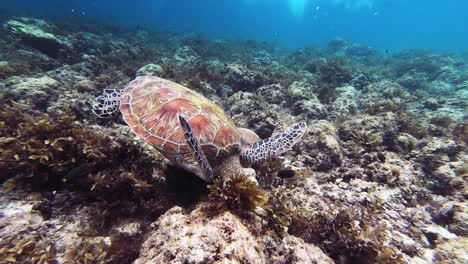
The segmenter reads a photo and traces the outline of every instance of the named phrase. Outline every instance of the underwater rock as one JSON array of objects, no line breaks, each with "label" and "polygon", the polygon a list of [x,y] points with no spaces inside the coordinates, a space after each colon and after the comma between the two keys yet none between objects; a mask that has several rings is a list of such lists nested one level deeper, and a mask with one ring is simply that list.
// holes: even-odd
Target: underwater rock
[{"label": "underwater rock", "polygon": [[430,94],[435,95],[446,95],[452,93],[455,89],[454,85],[453,85],[450,83],[439,81],[433,81],[428,84],[428,86],[427,90]]},{"label": "underwater rock", "polygon": [[222,79],[222,76],[226,68],[224,63],[217,59],[213,60],[210,60],[206,62],[206,65],[208,73],[210,76],[215,77],[214,79],[221,77]]},{"label": "underwater rock", "polygon": [[406,108],[407,104],[411,102],[411,97],[409,93],[400,85],[396,83],[386,80],[383,81],[375,82],[363,88],[359,97],[357,100],[358,108],[366,111],[371,113],[387,111],[403,110]]},{"label": "underwater rock", "polygon": [[346,154],[351,157],[367,152],[385,149],[385,144],[388,137],[395,134],[396,128],[395,115],[388,113],[377,116],[366,114],[361,114],[345,120],[339,124],[339,135],[342,142],[350,152]]},{"label": "underwater rock", "polygon": [[287,101],[285,90],[286,89],[279,84],[273,84],[271,85],[266,85],[259,88],[258,87],[257,93],[265,99],[268,103],[273,104],[281,105],[285,105]]},{"label": "underwater rock", "polygon": [[106,37],[103,35],[99,35],[89,32],[78,32],[73,35],[73,36],[72,40],[74,49],[80,52],[81,53],[86,53],[91,55],[95,55],[99,54],[100,48],[103,47],[104,42],[106,41]]},{"label": "underwater rock", "polygon": [[[345,157],[343,163],[336,171],[331,173],[331,180],[336,179],[345,182],[351,182],[357,179],[382,184],[386,184],[389,186],[410,186],[417,185],[423,177],[424,173],[411,162],[400,158],[398,154],[392,152],[362,153],[354,158],[349,158],[348,151],[353,151],[347,147],[344,149]],[[379,199],[386,199],[391,191],[382,190],[381,196],[379,195]]]},{"label": "underwater rock", "polygon": [[210,211],[200,204],[195,210],[188,214],[184,213],[182,208],[176,207],[169,210],[154,223],[153,222],[154,229],[143,244],[139,257],[135,262],[136,264],[145,263],[166,263],[170,262],[185,263],[221,263],[228,260],[232,263],[265,263],[262,245],[258,242],[238,217],[229,212],[226,212],[210,216],[206,214]]},{"label": "underwater rock", "polygon": [[425,108],[426,108],[433,111],[438,109],[440,106],[439,101],[433,98],[429,98],[425,100],[423,104]]},{"label": "underwater rock", "polygon": [[453,193],[455,186],[452,185],[453,181],[457,177],[455,163],[459,159],[463,161],[464,157],[457,158],[458,154],[463,153],[461,147],[454,141],[450,139],[433,138],[420,147],[418,152],[413,152],[414,158],[419,161],[422,168],[427,173],[427,187],[437,193],[442,194]]},{"label": "underwater rock", "polygon": [[[424,109],[417,108],[413,111],[427,116],[441,120],[441,117],[449,118],[455,122],[463,122],[464,119],[466,119],[466,110],[468,106],[468,89],[462,89],[455,91],[447,92],[444,97],[439,96],[434,98],[429,98],[421,102],[424,108],[428,109],[433,111],[424,111]],[[442,127],[447,127],[447,125],[442,125]]]},{"label": "underwater rock", "polygon": [[359,60],[367,62],[378,58],[378,54],[377,50],[371,47],[364,45],[353,43],[353,44],[346,48],[345,53],[347,56],[352,57],[357,60],[359,61]]},{"label": "underwater rock", "polygon": [[23,43],[37,49],[51,57],[55,58],[58,56],[61,49],[68,49],[72,47],[71,43],[69,41],[66,37],[54,35],[54,34],[49,32],[53,30],[53,27],[43,20],[38,19],[24,18],[20,18],[16,20],[10,20],[6,22],[3,26],[6,30],[19,37]]},{"label": "underwater rock", "polygon": [[[1,191],[0,212],[0,262],[4,263],[19,262],[24,263],[28,262],[47,263],[63,263],[74,262],[78,259],[87,259],[99,262],[103,260],[106,254],[102,249],[110,247],[110,238],[102,236],[87,236],[82,234],[90,227],[91,219],[88,217],[86,209],[75,210],[64,215],[60,213],[61,208],[53,212],[58,213],[54,219],[48,220],[41,216],[39,211],[34,208],[39,208],[41,203],[37,198],[32,195],[15,193],[13,191],[7,192]],[[21,201],[15,201],[18,197],[22,197]]]},{"label": "underwater rock", "polygon": [[79,81],[75,84],[73,88],[80,92],[91,92],[95,90],[96,88],[95,84],[91,81],[87,79],[85,79],[80,81]]},{"label": "underwater rock", "polygon": [[5,99],[9,99],[25,104],[29,105],[35,108],[45,109],[50,102],[55,101],[51,98],[55,98],[57,95],[57,88],[59,87],[60,83],[56,80],[46,76],[35,78],[29,78],[13,77],[3,82],[0,86],[1,90],[7,92],[1,96]]},{"label": "underwater rock", "polygon": [[262,73],[248,69],[246,66],[234,63],[232,64],[228,64],[226,67],[227,72],[225,74],[226,83],[233,87],[234,91],[255,91],[259,87],[266,83],[266,77]]},{"label": "underwater rock", "polygon": [[322,120],[310,125],[308,132],[304,137],[300,146],[302,153],[307,153],[304,156],[306,165],[318,170],[328,170],[340,165],[343,159],[343,155],[337,134],[337,130],[332,123]]},{"label": "underwater rock", "polygon": [[279,240],[273,239],[268,236],[258,236],[249,231],[252,227],[247,227],[239,217],[228,211],[223,211],[216,213],[210,204],[200,204],[191,213],[184,213],[183,209],[179,207],[172,208],[152,224],[153,228],[143,245],[138,259],[134,263],[164,263],[168,262],[181,263],[228,263],[281,263],[288,260],[293,260],[297,263],[334,263],[331,259],[323,253],[321,249],[313,245],[306,243],[300,238],[288,235]]},{"label": "underwater rock", "polygon": [[448,263],[461,264],[468,263],[468,254],[466,249],[468,248],[468,238],[464,237],[460,237],[460,238],[448,241],[442,244],[438,244],[435,249],[434,260],[437,263]]},{"label": "underwater rock", "polygon": [[349,84],[359,90],[361,90],[365,87],[369,85],[373,82],[372,77],[371,78],[368,74],[361,72],[356,72],[352,74],[352,79]]},{"label": "underwater rock", "polygon": [[78,82],[89,79],[85,77],[80,73],[80,69],[75,69],[75,68],[68,65],[64,65],[64,66],[58,68],[47,72],[46,75],[58,81],[62,84],[67,87],[66,89],[68,90],[68,87],[74,87]]},{"label": "underwater rock", "polygon": [[426,226],[422,228],[423,233],[429,238],[431,243],[439,244],[443,242],[444,241],[456,239],[457,237],[455,234],[451,233],[446,229],[440,226],[436,225],[426,225]]},{"label": "underwater rock", "polygon": [[19,50],[14,51],[14,56],[17,62],[22,68],[18,69],[20,73],[24,72],[24,73],[40,71],[48,71],[58,67],[61,65],[58,61],[50,57],[43,53],[32,50],[19,49]]},{"label": "underwater rock", "polygon": [[449,231],[460,236],[468,236],[468,207],[466,203],[458,202],[450,202],[451,208],[448,212],[445,212],[446,222],[448,226]]},{"label": "underwater rock", "polygon": [[278,65],[278,64],[274,59],[271,54],[264,50],[256,51],[254,55],[253,53],[254,58],[252,60],[253,64],[256,64],[256,66],[261,67],[274,65]]},{"label": "underwater rock", "polygon": [[77,92],[73,90],[66,89],[65,91],[60,91],[56,100],[49,103],[47,108],[47,112],[54,115],[61,115],[65,112],[65,109],[70,109],[73,114],[79,119],[94,117],[94,115],[91,110],[91,105],[87,103],[89,102],[95,97],[89,92]]},{"label": "underwater rock", "polygon": [[426,90],[428,86],[428,81],[429,77],[426,73],[422,72],[407,72],[397,80],[398,84],[410,91],[421,90]]},{"label": "underwater rock", "polygon": [[17,213],[9,215],[4,215],[3,209],[0,218],[0,262],[5,263],[26,262],[30,261],[35,262],[41,262],[54,261],[56,257],[55,246],[51,243],[47,237],[47,228],[44,227],[42,216],[28,214],[28,212]]},{"label": "underwater rock", "polygon": [[237,92],[228,98],[228,103],[230,104],[229,111],[234,121],[241,127],[253,129],[261,138],[265,138],[271,136],[278,124],[279,117],[277,109],[272,105],[265,102],[262,97],[248,92]]},{"label": "underwater rock", "polygon": [[368,61],[379,56],[377,50],[371,47],[357,43],[353,43],[349,41],[340,38],[336,38],[329,41],[327,45],[327,50],[332,53],[343,56],[344,55],[348,57],[352,57],[354,59],[358,61],[362,60],[364,61]]},{"label": "underwater rock", "polygon": [[299,81],[295,81],[289,86],[287,91],[288,95],[292,101],[307,100],[311,99],[316,100],[316,95],[315,95],[313,86],[306,82]]},{"label": "underwater rock", "polygon": [[[246,119],[247,127],[253,129],[260,138],[266,138],[272,135],[276,128],[278,128],[279,120],[278,112],[273,109],[262,111],[256,110],[249,113]],[[238,120],[237,118],[234,120]]]},{"label": "underwater rock", "polygon": [[0,79],[3,79],[14,74],[15,71],[14,70],[8,62],[9,61],[0,61]]},{"label": "underwater rock", "polygon": [[292,107],[293,113],[302,117],[303,118],[312,119],[310,120],[319,119],[323,119],[327,117],[328,112],[325,106],[321,104],[317,97],[313,99],[305,100],[301,100],[294,103]]},{"label": "underwater rock", "polygon": [[232,115],[243,114],[245,115],[255,110],[262,110],[267,108],[267,103],[259,96],[252,93],[246,92],[237,92],[228,98],[228,103],[230,106],[229,111]]},{"label": "underwater rock", "polygon": [[176,63],[179,67],[189,67],[193,66],[200,60],[200,56],[189,46],[184,46],[177,49],[174,55],[174,59]]},{"label": "underwater rock", "polygon": [[331,258],[324,254],[322,250],[318,247],[304,242],[303,239],[290,235],[286,235],[282,240],[276,243],[267,237],[264,240],[265,247],[264,252],[269,253],[268,259],[269,257],[271,263],[283,263],[289,261],[293,261],[293,263],[318,263],[331,264],[335,263]]},{"label": "underwater rock", "polygon": [[395,137],[394,144],[395,142],[394,150],[395,150],[403,154],[406,154],[415,148],[417,143],[417,139],[411,135],[407,133],[400,133]]},{"label": "underwater rock", "polygon": [[144,66],[137,70],[136,75],[137,76],[155,76],[160,77],[164,74],[164,70],[160,65],[156,64],[148,64]]},{"label": "underwater rock", "polygon": [[355,113],[357,109],[357,105],[356,101],[360,94],[360,92],[356,90],[353,86],[346,86],[342,87],[339,87],[335,89],[337,95],[335,100],[329,105],[328,111],[331,118],[334,119],[345,118]]}]

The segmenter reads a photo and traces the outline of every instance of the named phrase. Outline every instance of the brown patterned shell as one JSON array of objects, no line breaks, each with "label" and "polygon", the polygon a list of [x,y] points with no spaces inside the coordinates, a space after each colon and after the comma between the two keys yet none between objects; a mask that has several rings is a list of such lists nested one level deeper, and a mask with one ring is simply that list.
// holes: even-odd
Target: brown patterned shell
[{"label": "brown patterned shell", "polygon": [[179,122],[178,115],[182,115],[188,122],[192,128],[201,146],[207,157],[212,159],[238,151],[240,147],[240,139],[233,121],[226,115],[222,109],[201,95],[183,86],[168,80],[152,76],[140,76],[131,82],[124,90],[120,98],[120,110],[126,123],[130,126],[133,132],[155,147],[166,156],[173,156],[191,154],[192,150],[185,140],[184,133]]}]

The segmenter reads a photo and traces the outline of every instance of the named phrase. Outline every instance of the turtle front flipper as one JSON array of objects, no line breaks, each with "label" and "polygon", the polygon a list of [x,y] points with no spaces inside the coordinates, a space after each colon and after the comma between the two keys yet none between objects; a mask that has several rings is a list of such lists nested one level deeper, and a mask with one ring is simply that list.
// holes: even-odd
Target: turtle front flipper
[{"label": "turtle front flipper", "polygon": [[186,140],[188,144],[192,149],[194,151],[195,157],[197,161],[204,173],[206,177],[207,181],[211,182],[213,179],[214,175],[213,170],[210,165],[205,154],[202,150],[196,137],[190,125],[187,121],[186,119],[179,115],[179,120],[184,131],[184,135]]},{"label": "turtle front flipper", "polygon": [[92,104],[92,110],[94,114],[101,118],[110,118],[115,116],[119,113],[120,97],[123,91],[114,89],[105,89],[103,93],[95,98]]},{"label": "turtle front flipper", "polygon": [[297,143],[302,137],[306,133],[307,126],[305,122],[301,122],[295,124],[288,128],[285,132],[277,134],[263,140],[257,142],[252,145],[251,148],[246,151],[242,154],[240,158],[242,163],[248,165],[252,165],[267,161],[291,149],[293,145]]}]

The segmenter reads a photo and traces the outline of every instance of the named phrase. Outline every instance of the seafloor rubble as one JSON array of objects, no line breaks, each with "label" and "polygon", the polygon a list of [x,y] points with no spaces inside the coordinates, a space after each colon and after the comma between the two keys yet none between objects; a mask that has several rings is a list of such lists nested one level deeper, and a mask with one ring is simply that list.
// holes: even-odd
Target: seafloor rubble
[{"label": "seafloor rubble", "polygon": [[[456,54],[413,50],[384,54],[370,48],[340,40],[333,40],[323,49],[284,50],[265,43],[248,40],[209,39],[196,34],[157,33],[141,28],[121,28],[97,24],[75,24],[37,19],[2,16],[0,35],[0,165],[0,263],[347,263],[468,263],[467,164],[467,136],[468,68],[466,59]],[[261,189],[236,178],[220,180],[208,185],[192,175],[173,167],[151,147],[133,135],[120,120],[97,120],[91,112],[89,102],[105,88],[122,88],[137,75],[154,75],[181,83],[223,106],[239,126],[253,129],[263,139],[296,121],[305,120],[310,128],[303,141],[284,157],[257,168]]]}]

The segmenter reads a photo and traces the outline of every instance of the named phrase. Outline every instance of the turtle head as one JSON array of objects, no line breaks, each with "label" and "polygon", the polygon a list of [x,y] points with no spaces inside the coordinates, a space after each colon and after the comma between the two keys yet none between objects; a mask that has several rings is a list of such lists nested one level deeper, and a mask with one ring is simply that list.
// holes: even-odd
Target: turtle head
[{"label": "turtle head", "polygon": [[222,162],[217,166],[216,167],[218,173],[221,178],[240,177],[251,180],[257,183],[255,170],[252,168],[248,168],[244,167],[241,165],[239,156],[235,155],[232,155]]}]

